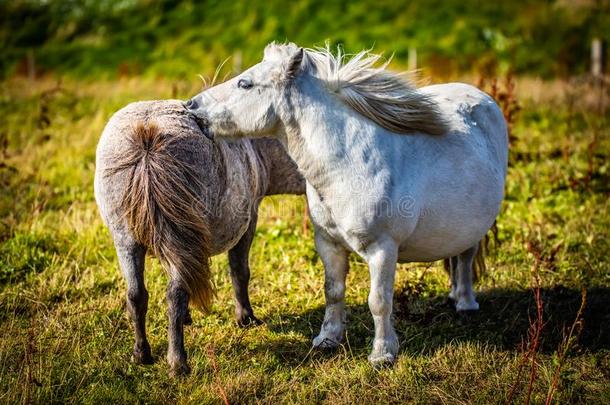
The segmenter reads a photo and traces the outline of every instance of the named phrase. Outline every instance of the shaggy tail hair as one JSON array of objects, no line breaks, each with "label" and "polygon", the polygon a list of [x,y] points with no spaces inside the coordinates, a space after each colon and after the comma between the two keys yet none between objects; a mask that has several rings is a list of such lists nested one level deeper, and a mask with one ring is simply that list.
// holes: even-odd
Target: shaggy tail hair
[{"label": "shaggy tail hair", "polygon": [[138,122],[128,134],[129,145],[120,158],[118,164],[110,170],[111,174],[128,170],[127,186],[120,204],[130,230],[137,241],[148,248],[160,260],[170,277],[178,279],[188,292],[191,304],[205,311],[209,311],[214,293],[214,289],[209,266],[210,231],[203,215],[204,211],[201,200],[202,186],[196,174],[196,170],[192,163],[172,152],[185,137],[164,134],[155,123]]}]

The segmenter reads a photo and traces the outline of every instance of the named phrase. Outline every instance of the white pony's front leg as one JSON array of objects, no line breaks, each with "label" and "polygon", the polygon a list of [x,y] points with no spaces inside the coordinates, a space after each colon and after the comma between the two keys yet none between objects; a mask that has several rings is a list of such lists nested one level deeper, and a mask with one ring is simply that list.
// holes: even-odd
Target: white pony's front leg
[{"label": "white pony's front leg", "polygon": [[323,262],[325,270],[325,289],[326,307],[324,320],[319,335],[313,339],[313,346],[317,348],[333,348],[338,346],[343,339],[345,327],[345,281],[348,268],[348,251],[342,246],[330,240],[322,230],[317,229],[315,235],[316,248]]},{"label": "white pony's front leg", "polygon": [[381,242],[376,242],[368,248],[365,257],[369,266],[371,287],[368,299],[369,307],[374,319],[375,329],[375,335],[372,351],[368,358],[370,363],[376,367],[393,363],[398,353],[399,343],[391,320],[393,300],[394,285],[397,256],[397,246],[391,239]]}]

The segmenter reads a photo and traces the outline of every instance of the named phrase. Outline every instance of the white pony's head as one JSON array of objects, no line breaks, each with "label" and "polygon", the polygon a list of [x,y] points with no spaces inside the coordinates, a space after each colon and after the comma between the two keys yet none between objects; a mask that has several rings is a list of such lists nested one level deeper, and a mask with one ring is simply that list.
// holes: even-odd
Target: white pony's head
[{"label": "white pony's head", "polygon": [[208,89],[185,102],[185,107],[201,121],[201,126],[206,136],[212,138],[216,136],[230,138],[245,136],[253,137],[270,135],[278,130],[279,121],[278,112],[278,106],[284,99],[283,94],[285,89],[298,74],[303,60],[304,50],[294,44],[282,45],[271,43],[265,48],[263,60],[232,79]]},{"label": "white pony's head", "polygon": [[[437,104],[430,96],[414,87],[403,75],[386,70],[388,61],[378,66],[382,57],[363,50],[348,59],[339,47],[336,56],[327,48],[305,50],[293,44],[279,44],[271,43],[265,48],[263,60],[233,79],[209,89],[188,100],[185,105],[199,120],[204,133],[209,137],[216,135],[228,138],[265,136],[282,133],[280,126],[280,113],[287,110],[290,91],[285,91],[294,83],[292,87],[300,91],[312,91],[313,82],[298,81],[299,76],[314,77],[329,97],[334,97],[366,119],[389,131],[399,134],[420,133],[439,135],[447,131],[446,121]],[[286,120],[293,118],[286,116]]]}]

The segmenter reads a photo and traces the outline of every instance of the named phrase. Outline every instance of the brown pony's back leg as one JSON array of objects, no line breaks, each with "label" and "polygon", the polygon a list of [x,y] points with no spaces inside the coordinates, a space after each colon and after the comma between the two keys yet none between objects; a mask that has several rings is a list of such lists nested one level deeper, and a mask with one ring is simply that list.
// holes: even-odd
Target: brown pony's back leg
[{"label": "brown pony's back leg", "polygon": [[147,341],[145,325],[148,301],[148,293],[145,287],[144,280],[144,263],[146,248],[134,241],[129,235],[124,232],[115,232],[113,234],[115,241],[115,246],[120,266],[127,283],[127,308],[134,326],[135,340],[133,352],[133,361],[140,364],[152,364],[153,360],[149,343]]},{"label": "brown pony's back leg", "polygon": [[187,363],[187,356],[184,345],[184,326],[188,311],[189,297],[188,293],[179,280],[172,278],[169,283],[167,290],[168,316],[169,320],[168,327],[168,346],[167,359],[170,366],[170,375],[174,376],[185,375],[190,372],[190,368]]},{"label": "brown pony's back leg", "polygon": [[250,276],[249,259],[249,252],[255,233],[257,221],[257,212],[254,210],[247,230],[236,245],[228,252],[231,279],[233,285],[235,301],[235,313],[237,324],[242,327],[253,326],[262,324],[262,322],[254,316],[249,297],[248,288]]}]

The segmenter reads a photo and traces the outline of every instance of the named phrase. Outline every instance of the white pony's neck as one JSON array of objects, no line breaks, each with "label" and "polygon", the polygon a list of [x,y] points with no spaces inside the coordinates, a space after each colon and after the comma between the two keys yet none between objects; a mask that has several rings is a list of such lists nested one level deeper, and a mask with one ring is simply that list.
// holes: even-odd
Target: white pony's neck
[{"label": "white pony's neck", "polygon": [[361,171],[375,169],[375,165],[364,166],[358,164],[363,151],[373,146],[375,132],[388,132],[361,116],[333,97],[317,78],[309,76],[301,76],[290,91],[286,108],[284,124],[286,135],[285,143],[290,156],[297,164],[304,177],[319,191],[336,181],[348,182],[355,177],[365,175]]}]

